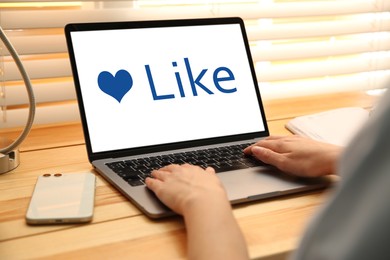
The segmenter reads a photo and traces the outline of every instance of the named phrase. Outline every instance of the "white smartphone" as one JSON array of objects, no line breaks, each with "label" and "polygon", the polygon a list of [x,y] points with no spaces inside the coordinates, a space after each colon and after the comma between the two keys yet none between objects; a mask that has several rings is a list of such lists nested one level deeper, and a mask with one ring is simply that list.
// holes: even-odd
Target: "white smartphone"
[{"label": "white smartphone", "polygon": [[77,223],[88,222],[92,220],[94,204],[96,176],[88,171],[87,173],[75,173],[63,174],[59,173],[53,174],[46,174],[39,176],[26,214],[26,222],[29,224],[45,224],[68,223]]}]

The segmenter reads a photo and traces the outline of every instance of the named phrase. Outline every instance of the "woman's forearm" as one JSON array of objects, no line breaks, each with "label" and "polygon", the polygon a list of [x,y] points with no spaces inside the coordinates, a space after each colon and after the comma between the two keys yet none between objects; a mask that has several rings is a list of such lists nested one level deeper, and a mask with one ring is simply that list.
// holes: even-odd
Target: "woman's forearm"
[{"label": "woman's forearm", "polygon": [[225,200],[214,203],[212,198],[206,205],[196,205],[185,213],[187,214],[184,216],[188,234],[188,253],[189,259],[248,259],[248,254],[245,240],[233,215],[230,204]]}]

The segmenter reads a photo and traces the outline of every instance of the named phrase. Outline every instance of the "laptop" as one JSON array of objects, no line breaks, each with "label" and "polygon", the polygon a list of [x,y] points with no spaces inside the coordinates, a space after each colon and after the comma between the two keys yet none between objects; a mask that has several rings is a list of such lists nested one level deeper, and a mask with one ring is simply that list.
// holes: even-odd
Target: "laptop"
[{"label": "laptop", "polygon": [[289,176],[242,154],[244,148],[269,135],[269,132],[243,21],[239,17],[198,19],[70,24],[65,27],[67,42],[89,161],[98,172],[144,213],[151,218],[158,218],[174,214],[144,185],[144,180],[152,170],[171,163],[181,164],[186,163],[214,167],[227,191],[229,199],[233,204],[268,198],[325,187],[329,182],[319,179],[306,180]]}]

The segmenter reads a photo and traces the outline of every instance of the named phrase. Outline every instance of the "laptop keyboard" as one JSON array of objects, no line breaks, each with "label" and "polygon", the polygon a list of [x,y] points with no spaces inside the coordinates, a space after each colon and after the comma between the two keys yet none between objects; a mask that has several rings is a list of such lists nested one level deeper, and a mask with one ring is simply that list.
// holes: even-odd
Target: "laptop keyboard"
[{"label": "laptop keyboard", "polygon": [[243,149],[252,143],[246,143],[248,144],[243,144],[200,150],[163,155],[136,159],[119,161],[105,164],[117,174],[132,186],[144,185],[144,181],[146,177],[150,177],[150,173],[154,170],[170,164],[182,164],[186,163],[203,167],[201,168],[213,167],[217,173],[220,172],[247,168],[251,167],[265,165],[251,157],[243,155]]}]

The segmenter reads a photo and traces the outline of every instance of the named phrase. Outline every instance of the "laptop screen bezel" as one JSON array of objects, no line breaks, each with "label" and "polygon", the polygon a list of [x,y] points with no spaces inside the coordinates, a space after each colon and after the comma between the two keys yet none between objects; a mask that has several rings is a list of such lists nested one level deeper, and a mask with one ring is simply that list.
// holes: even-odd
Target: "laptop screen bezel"
[{"label": "laptop screen bezel", "polygon": [[[247,140],[269,136],[269,130],[259,89],[257,79],[243,20],[238,17],[228,17],[224,18],[210,18],[190,19],[168,20],[135,21],[113,22],[91,23],[73,23],[65,26],[65,33],[68,49],[70,62],[75,86],[79,109],[88,156],[90,162],[101,159],[108,158],[112,158],[167,151],[171,150],[188,148],[200,146]],[[216,137],[203,139],[156,145],[126,149],[114,150],[99,152],[93,152],[86,117],[82,94],[71,36],[71,32],[106,30],[152,28],[177,27],[188,26],[211,25],[224,25],[227,24],[238,24],[240,26],[250,68],[263,124],[264,124],[264,131],[220,137]]]}]

